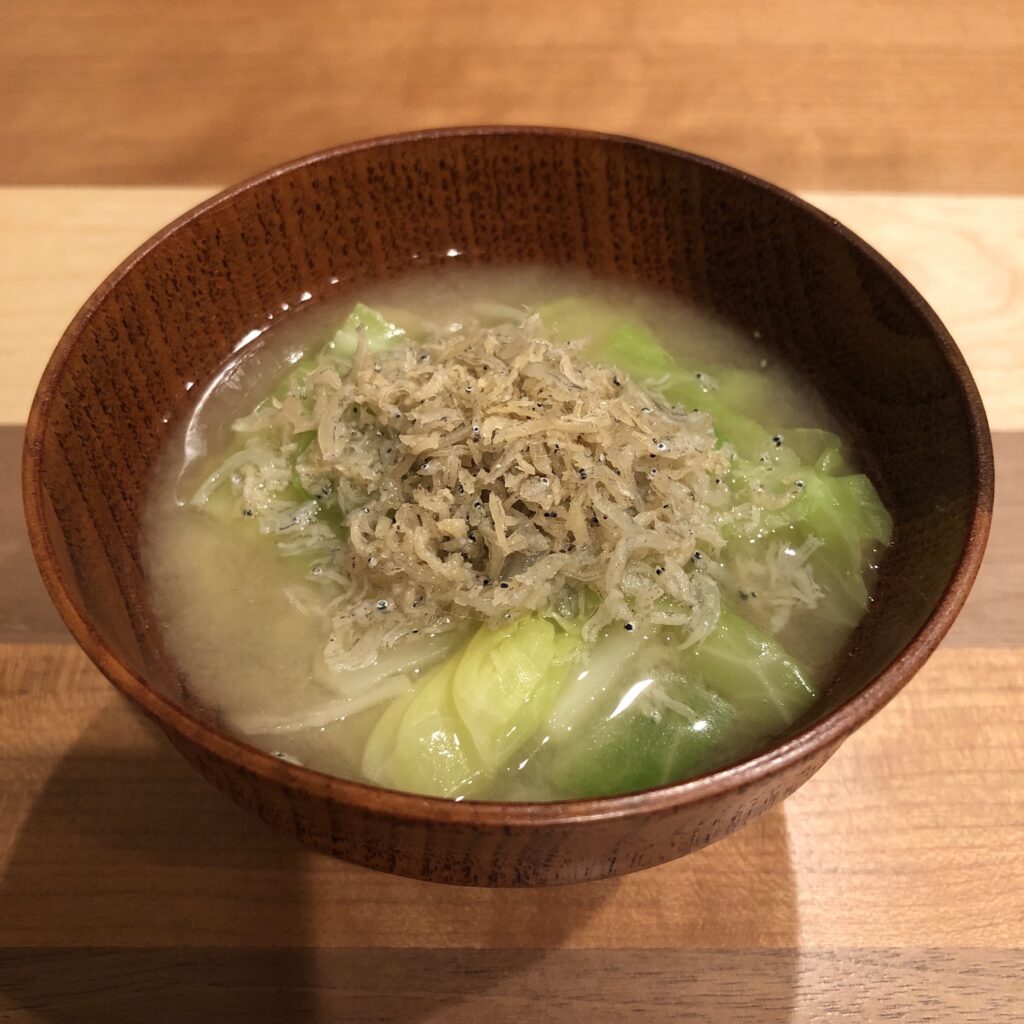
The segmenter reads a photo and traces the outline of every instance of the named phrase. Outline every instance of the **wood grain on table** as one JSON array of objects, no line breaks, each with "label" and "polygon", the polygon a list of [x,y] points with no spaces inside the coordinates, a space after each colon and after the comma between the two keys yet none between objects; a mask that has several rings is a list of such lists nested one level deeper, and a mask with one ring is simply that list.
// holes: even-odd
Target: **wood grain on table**
[{"label": "wood grain on table", "polygon": [[526,0],[503,4],[477,0],[306,0],[302,3],[222,0],[38,0],[7,6],[0,35],[0,184],[191,184],[233,180],[307,151],[398,130],[475,123],[555,124],[639,135],[723,159],[791,187],[1010,192],[1024,191],[1024,14],[1019,0],[709,0]]},{"label": "wood grain on table", "polygon": [[384,1021],[655,1020],[791,1022],[880,1020],[1009,1022],[1024,1019],[1024,376],[1024,198],[817,194],[810,197],[873,242],[917,284],[950,326],[979,380],[997,438],[997,507],[989,556],[962,618],[918,678],[789,801],[741,832],[688,858],[622,879],[552,890],[498,891],[447,888],[376,874],[319,856],[260,825],[191,773],[156,731],[136,715],[72,644],[47,603],[27,552],[15,480],[22,423],[38,373],[66,320],[114,263],[156,227],[207,193],[197,189],[0,189],[0,423],[0,573],[0,1020],[22,1022],[234,1021]]}]

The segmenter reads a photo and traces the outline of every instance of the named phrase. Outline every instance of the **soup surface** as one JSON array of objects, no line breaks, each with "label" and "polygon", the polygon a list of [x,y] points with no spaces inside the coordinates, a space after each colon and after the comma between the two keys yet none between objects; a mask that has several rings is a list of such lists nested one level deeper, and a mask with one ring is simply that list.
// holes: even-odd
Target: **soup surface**
[{"label": "soup surface", "polygon": [[891,533],[891,519],[817,395],[733,329],[667,297],[545,267],[427,271],[338,300],[303,303],[244,345],[203,390],[150,487],[144,542],[147,575],[165,640],[195,698],[216,710],[226,726],[261,748],[319,770],[383,786],[457,799],[549,800],[627,792],[688,778],[753,754],[807,711],[831,678],[833,664],[868,605],[875,564]]}]

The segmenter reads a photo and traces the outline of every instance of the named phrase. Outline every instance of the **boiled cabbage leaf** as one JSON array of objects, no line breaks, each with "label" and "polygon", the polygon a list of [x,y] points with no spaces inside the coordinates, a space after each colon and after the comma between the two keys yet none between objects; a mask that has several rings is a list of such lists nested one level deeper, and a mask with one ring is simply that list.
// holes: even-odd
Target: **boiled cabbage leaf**
[{"label": "boiled cabbage leaf", "polygon": [[360,329],[364,332],[368,348],[374,352],[390,349],[408,340],[404,330],[384,317],[384,315],[360,302],[356,304],[328,346],[328,350],[341,357],[351,357],[356,351]]},{"label": "boiled cabbage leaf", "polygon": [[566,675],[568,665],[581,643],[579,634],[540,616],[532,614],[500,628],[480,627],[466,646],[433,671],[411,693],[396,700],[381,717],[371,733],[364,752],[363,769],[365,776],[377,784],[437,796],[460,796],[470,792],[475,785],[494,776],[536,734]]},{"label": "boiled cabbage leaf", "polygon": [[676,655],[670,663],[655,667],[648,678],[640,679],[617,704],[590,726],[555,741],[547,755],[550,782],[557,791],[589,797],[649,788],[711,771],[746,750],[750,742],[776,734],[793,724],[818,697],[804,670],[776,640],[728,610],[723,612],[717,628],[700,644]]},{"label": "boiled cabbage leaf", "polygon": [[593,728],[565,742],[553,751],[550,766],[550,780],[557,792],[583,798],[638,791],[696,775],[717,766],[726,740],[738,726],[736,711],[715,694],[697,685],[686,688],[685,708],[665,707],[656,711],[631,707],[614,717],[601,719]]}]

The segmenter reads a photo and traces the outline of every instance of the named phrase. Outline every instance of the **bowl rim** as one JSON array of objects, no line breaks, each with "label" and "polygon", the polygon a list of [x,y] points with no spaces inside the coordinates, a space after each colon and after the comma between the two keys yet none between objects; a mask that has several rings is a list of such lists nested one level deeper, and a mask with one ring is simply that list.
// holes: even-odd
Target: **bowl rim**
[{"label": "bowl rim", "polygon": [[[965,602],[980,567],[990,529],[994,492],[993,448],[986,414],[975,382],[963,356],[938,316],[905,276],[871,246],[836,219],[787,190],[728,164],[677,148],[617,134],[568,128],[509,125],[483,125],[440,128],[390,134],[320,150],[277,165],[216,193],[171,221],[129,254],[94,290],[64,331],[42,374],[27,420],[22,463],[23,504],[31,547],[52,602],[77,643],[106,677],[164,729],[274,785],[301,790],[353,810],[407,822],[429,822],[453,826],[523,828],[601,821],[664,812],[710,800],[730,791],[748,787],[820,753],[826,755],[878,711],[913,677],[942,640]],[[668,156],[735,178],[790,205],[834,232],[889,279],[927,325],[958,382],[967,407],[973,453],[976,498],[964,547],[950,580],[926,620],[895,657],[854,697],[777,745],[753,757],[696,778],[630,793],[594,798],[544,802],[458,801],[372,786],[287,762],[201,719],[148,684],[143,677],[121,661],[78,604],[63,577],[46,525],[41,452],[50,407],[64,366],[83,330],[102,303],[134,266],[177,231],[243,193],[293,171],[367,150],[454,138],[491,136],[581,140]]]}]

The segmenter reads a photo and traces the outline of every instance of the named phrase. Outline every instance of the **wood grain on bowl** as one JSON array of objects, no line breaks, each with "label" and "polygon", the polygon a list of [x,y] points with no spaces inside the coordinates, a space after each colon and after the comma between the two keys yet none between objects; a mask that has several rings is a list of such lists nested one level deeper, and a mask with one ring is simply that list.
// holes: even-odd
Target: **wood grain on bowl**
[{"label": "wood grain on bowl", "polygon": [[[988,531],[992,500],[991,446],[979,398],[962,359],[942,325],[905,281],[863,243],[790,195],[707,161],[646,144],[593,135],[511,129],[443,132],[341,148],[285,167],[221,195],[160,233],[109,277],[70,325],[44,376],[28,424],[24,467],[29,534],[50,592],[77,640],[115,684],[154,718],[199,771],[240,803],[316,847],[372,867],[434,880],[481,885],[538,885],[605,877],[660,863],[723,837],[785,797],[817,770],[844,739],[904,686],[948,629],[974,581]],[[876,603],[859,630],[835,685],[814,718],[762,757],[703,779],[632,796],[546,805],[456,804],[374,789],[287,765],[228,736],[188,701],[154,625],[137,556],[138,523],[146,481],[169,428],[189,405],[188,386],[209,376],[241,337],[305,291],[319,292],[334,278],[348,287],[442,260],[454,249],[465,261],[562,263],[669,289],[731,319],[796,365],[827,398],[858,441],[897,523],[896,540],[882,567]]]}]

